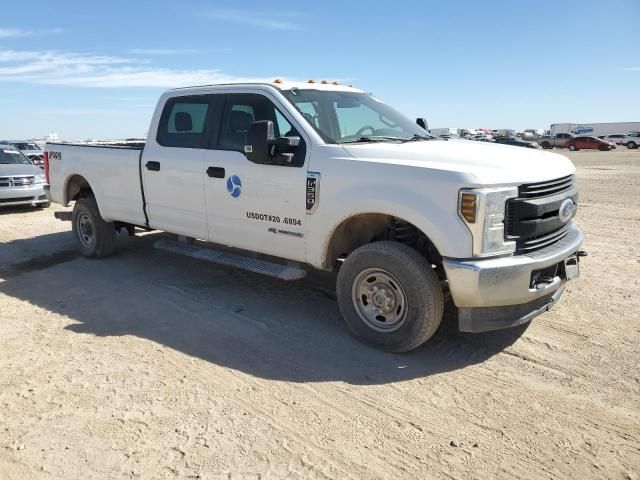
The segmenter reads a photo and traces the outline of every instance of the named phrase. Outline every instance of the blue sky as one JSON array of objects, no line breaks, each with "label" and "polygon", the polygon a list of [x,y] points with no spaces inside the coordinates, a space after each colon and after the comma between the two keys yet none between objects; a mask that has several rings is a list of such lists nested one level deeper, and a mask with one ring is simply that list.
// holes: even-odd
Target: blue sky
[{"label": "blue sky", "polygon": [[173,86],[253,79],[339,79],[372,92],[411,117],[425,116],[432,127],[547,128],[550,123],[570,122],[640,121],[640,0],[629,0],[481,1],[404,1],[240,2],[139,0],[102,2],[30,1],[4,3],[0,17],[0,138],[41,137],[54,130],[64,139],[133,137],[145,135],[159,93]]}]

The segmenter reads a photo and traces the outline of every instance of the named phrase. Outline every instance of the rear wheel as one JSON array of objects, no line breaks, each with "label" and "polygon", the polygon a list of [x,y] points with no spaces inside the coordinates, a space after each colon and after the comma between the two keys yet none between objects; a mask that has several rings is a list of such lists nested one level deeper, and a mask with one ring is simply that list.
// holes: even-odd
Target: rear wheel
[{"label": "rear wheel", "polygon": [[626,145],[628,149],[633,149],[637,148],[637,144],[633,141],[629,141]]},{"label": "rear wheel", "polygon": [[387,241],[370,243],[357,249],[347,257],[339,272],[337,282],[337,293],[340,310],[347,325],[354,334],[366,343],[386,351],[397,352],[405,352],[416,348],[432,337],[441,322],[444,305],[443,293],[437,276],[428,261],[416,251],[403,244]]},{"label": "rear wheel", "polygon": [[77,200],[74,207],[72,215],[72,227],[81,251],[84,256],[92,258],[101,258],[111,255],[115,249],[116,241],[116,232],[115,225],[110,222],[105,222],[100,215],[95,197],[85,197]]}]

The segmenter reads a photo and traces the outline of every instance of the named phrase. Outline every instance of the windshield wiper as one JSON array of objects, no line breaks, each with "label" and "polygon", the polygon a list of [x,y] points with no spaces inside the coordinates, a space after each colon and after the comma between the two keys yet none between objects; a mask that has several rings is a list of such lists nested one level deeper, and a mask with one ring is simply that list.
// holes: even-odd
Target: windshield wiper
[{"label": "windshield wiper", "polygon": [[339,142],[337,142],[341,144],[360,143],[369,143],[382,142],[386,139],[383,137],[371,137],[363,136],[356,139],[348,140]]},{"label": "windshield wiper", "polygon": [[411,137],[402,139],[403,142],[408,142],[422,140],[435,140],[436,138],[437,137],[419,134],[415,134]]}]

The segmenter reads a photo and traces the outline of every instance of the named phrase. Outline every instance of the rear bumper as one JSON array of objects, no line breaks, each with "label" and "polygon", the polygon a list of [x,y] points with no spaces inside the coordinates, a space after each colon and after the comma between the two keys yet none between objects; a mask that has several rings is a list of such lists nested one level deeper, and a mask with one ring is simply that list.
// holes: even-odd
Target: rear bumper
[{"label": "rear bumper", "polygon": [[[568,279],[564,269],[564,259],[574,256],[583,243],[583,233],[572,225],[566,236],[549,247],[527,254],[493,259],[463,260],[445,258],[443,262],[454,304],[458,307],[460,327],[463,331],[481,331],[507,327],[523,323],[548,309],[560,296]],[[538,281],[543,275],[548,278]]]},{"label": "rear bumper", "polygon": [[35,185],[30,187],[0,188],[0,207],[6,206],[27,205],[35,205],[49,202],[44,190],[44,185]]}]

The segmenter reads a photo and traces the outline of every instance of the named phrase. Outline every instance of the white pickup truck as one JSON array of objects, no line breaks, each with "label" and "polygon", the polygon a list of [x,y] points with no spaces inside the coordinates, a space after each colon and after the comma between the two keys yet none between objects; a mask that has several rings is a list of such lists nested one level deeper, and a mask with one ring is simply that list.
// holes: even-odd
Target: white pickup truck
[{"label": "white pickup truck", "polygon": [[462,331],[478,332],[519,325],[549,309],[559,298],[567,281],[577,277],[583,234],[572,224],[578,197],[572,164],[565,156],[508,146],[439,140],[371,94],[355,88],[323,83],[284,83],[277,80],[272,83],[214,85],[171,90],[160,97],[145,144],[99,146],[47,143],[45,159],[51,199],[65,206],[75,201],[71,223],[81,249],[87,257],[105,257],[115,250],[116,230],[155,229],[224,246],[218,247],[167,240],[156,241],[156,247],[289,280],[303,278],[306,266],[337,273],[337,299],[343,316],[350,329],[365,342],[388,351],[402,352],[414,349],[430,338],[439,326],[446,300],[451,299]]}]

